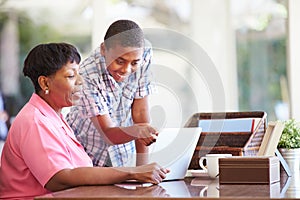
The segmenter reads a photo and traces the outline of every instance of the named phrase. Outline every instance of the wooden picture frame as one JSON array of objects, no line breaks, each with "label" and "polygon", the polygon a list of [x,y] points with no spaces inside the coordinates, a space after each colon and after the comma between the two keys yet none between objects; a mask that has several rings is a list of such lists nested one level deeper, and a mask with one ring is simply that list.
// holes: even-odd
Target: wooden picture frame
[{"label": "wooden picture frame", "polygon": [[277,121],[276,122],[272,121],[268,123],[268,126],[264,136],[260,147],[257,155],[260,156],[274,156],[277,149],[277,146],[283,130],[284,129],[284,125],[283,122]]}]

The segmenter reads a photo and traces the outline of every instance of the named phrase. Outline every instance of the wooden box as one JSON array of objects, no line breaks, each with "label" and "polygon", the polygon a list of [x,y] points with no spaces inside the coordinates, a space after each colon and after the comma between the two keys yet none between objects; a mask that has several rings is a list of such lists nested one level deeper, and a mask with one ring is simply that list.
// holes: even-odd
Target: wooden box
[{"label": "wooden box", "polygon": [[253,130],[240,132],[235,131],[229,132],[208,132],[202,131],[202,132],[195,150],[193,157],[189,166],[189,169],[200,169],[199,162],[200,157],[204,156],[209,153],[229,153],[235,156],[255,156],[258,152],[260,146],[265,132],[267,123],[266,120],[267,115],[266,112],[260,111],[252,111],[250,112],[227,112],[205,113],[197,113],[192,116],[188,121],[185,126],[190,127],[195,127],[199,126],[199,120],[226,119],[237,119],[254,118],[258,120],[257,126]]},{"label": "wooden box", "polygon": [[260,198],[258,197],[265,199],[276,198],[280,197],[280,182],[275,182],[277,183],[267,184],[220,184],[219,188],[220,194],[221,197],[225,197],[229,199],[242,199],[246,197],[249,199],[253,198],[253,194],[255,191],[255,198]]},{"label": "wooden box", "polygon": [[280,181],[280,170],[279,159],[275,156],[232,156],[234,157],[220,158],[219,161],[219,183],[222,184],[270,184],[275,183]]}]

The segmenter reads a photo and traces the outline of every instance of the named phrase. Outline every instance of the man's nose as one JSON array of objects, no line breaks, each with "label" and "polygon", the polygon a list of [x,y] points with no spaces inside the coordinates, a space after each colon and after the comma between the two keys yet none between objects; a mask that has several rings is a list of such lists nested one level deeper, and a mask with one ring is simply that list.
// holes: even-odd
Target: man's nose
[{"label": "man's nose", "polygon": [[131,69],[132,67],[130,63],[127,63],[129,64],[125,64],[121,69],[121,72],[124,74],[131,73]]},{"label": "man's nose", "polygon": [[83,79],[81,75],[79,74],[77,74],[76,84],[78,85],[82,85],[83,83]]}]

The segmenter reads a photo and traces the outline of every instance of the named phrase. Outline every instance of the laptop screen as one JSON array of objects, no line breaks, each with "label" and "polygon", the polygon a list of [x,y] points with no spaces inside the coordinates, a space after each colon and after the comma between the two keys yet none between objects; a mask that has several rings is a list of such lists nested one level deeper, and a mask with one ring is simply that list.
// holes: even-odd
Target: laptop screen
[{"label": "laptop screen", "polygon": [[149,161],[157,163],[163,167],[170,169],[170,173],[168,173],[165,180],[169,180],[182,179],[184,178],[190,163],[202,130],[200,127],[190,127],[186,128],[165,128],[160,131],[158,136],[157,141],[150,146],[150,150]]}]

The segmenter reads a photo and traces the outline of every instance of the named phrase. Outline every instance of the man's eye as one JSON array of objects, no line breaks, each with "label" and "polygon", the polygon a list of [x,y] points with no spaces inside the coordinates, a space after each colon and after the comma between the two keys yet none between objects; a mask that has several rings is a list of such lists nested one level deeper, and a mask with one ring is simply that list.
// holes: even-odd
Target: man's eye
[{"label": "man's eye", "polygon": [[70,75],[66,77],[70,78],[74,78],[76,76],[72,75]]},{"label": "man's eye", "polygon": [[132,62],[132,66],[136,66],[141,65],[142,62],[140,61],[134,61],[136,62]]},{"label": "man's eye", "polygon": [[121,65],[124,64],[124,61],[120,60],[116,60],[117,64]]}]

